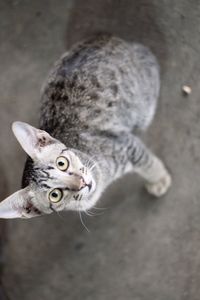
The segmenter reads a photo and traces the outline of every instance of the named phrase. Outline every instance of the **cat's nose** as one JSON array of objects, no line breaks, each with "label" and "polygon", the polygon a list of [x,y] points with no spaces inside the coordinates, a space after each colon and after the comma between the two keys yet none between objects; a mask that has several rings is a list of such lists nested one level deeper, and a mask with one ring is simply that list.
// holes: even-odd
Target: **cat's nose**
[{"label": "cat's nose", "polygon": [[69,171],[68,175],[71,175],[67,177],[67,181],[66,183],[70,189],[76,191],[74,190],[78,191],[82,189],[87,186],[88,186],[89,190],[91,189],[91,184],[87,184],[85,181],[85,179],[81,176],[77,174],[70,172]]},{"label": "cat's nose", "polygon": [[83,178],[82,176],[80,179],[80,182],[79,189],[82,189],[83,188],[87,185],[84,179]]}]

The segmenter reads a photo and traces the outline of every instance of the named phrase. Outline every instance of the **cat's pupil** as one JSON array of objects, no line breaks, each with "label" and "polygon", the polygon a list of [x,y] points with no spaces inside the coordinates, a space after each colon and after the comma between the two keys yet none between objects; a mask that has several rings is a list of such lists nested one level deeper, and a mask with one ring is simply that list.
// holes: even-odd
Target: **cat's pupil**
[{"label": "cat's pupil", "polygon": [[58,164],[59,166],[63,166],[64,164],[64,162],[59,162]]},{"label": "cat's pupil", "polygon": [[54,192],[52,193],[52,197],[56,198],[57,196],[58,198],[58,194]]}]

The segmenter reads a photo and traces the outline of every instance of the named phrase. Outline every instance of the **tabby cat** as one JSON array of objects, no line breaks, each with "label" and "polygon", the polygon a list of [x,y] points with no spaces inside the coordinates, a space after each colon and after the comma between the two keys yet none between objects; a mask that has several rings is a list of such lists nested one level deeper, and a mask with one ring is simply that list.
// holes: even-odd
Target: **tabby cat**
[{"label": "tabby cat", "polygon": [[106,34],[98,34],[76,45],[61,57],[55,65],[42,89],[42,103],[39,130],[23,122],[14,122],[12,128],[17,139],[28,156],[25,167],[22,182],[22,189],[13,194],[0,203],[0,218],[29,218],[64,210],[86,211],[95,205],[102,193],[111,182],[129,172],[136,172],[144,178],[146,188],[149,193],[159,197],[166,193],[171,184],[171,177],[163,164],[143,143],[135,134],[137,129],[144,130],[150,125],[155,113],[160,86],[159,67],[154,55],[145,46],[135,43],[129,43],[119,38]]}]

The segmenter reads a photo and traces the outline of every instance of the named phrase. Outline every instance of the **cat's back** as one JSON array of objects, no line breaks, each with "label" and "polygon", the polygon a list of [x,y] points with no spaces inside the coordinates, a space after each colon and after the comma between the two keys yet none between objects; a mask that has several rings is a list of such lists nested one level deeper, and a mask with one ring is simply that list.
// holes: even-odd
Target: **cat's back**
[{"label": "cat's back", "polygon": [[58,61],[52,71],[43,89],[43,100],[41,122],[41,127],[51,132],[55,131],[55,126],[62,126],[63,130],[80,130],[91,128],[94,130],[110,130],[114,132],[131,130],[135,127],[146,127],[151,120],[155,111],[156,101],[159,90],[159,69],[155,58],[147,48],[141,45],[128,43],[119,38],[108,35],[98,35],[87,40],[75,46]]}]

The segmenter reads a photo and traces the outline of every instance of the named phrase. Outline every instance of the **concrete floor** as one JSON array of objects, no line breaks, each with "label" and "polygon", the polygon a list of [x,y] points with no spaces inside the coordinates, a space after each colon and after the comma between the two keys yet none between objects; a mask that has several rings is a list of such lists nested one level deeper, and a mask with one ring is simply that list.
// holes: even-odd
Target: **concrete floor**
[{"label": "concrete floor", "polygon": [[[6,225],[6,241],[4,247],[2,284],[9,300],[55,300],[60,299],[81,300],[200,300],[200,154],[200,84],[200,2],[193,0],[161,1],[151,0],[96,0],[52,1],[0,0],[0,60],[1,64],[0,83],[0,166],[1,170],[0,187],[0,198],[2,199],[19,188],[25,155],[17,143],[10,129],[11,123],[15,120],[22,120],[37,126],[38,119],[40,87],[54,61],[72,44],[83,36],[95,30],[108,30],[126,39],[140,41],[151,47],[159,59],[162,69],[162,85],[159,109],[154,122],[144,139],[167,164],[173,176],[173,185],[170,191],[163,199],[155,200],[144,192],[142,182],[137,176],[127,177],[113,185],[102,198],[99,207],[106,207],[102,214],[93,218],[83,217],[91,233],[84,229],[76,213],[64,213],[62,219],[55,215],[28,220],[17,220],[1,221],[0,226]],[[183,83],[192,86],[192,94],[185,98],[180,90]]]}]

